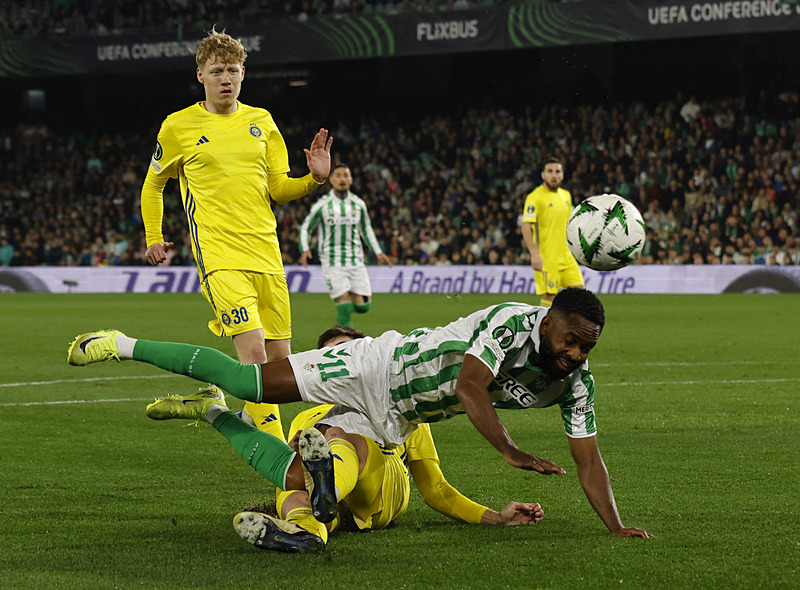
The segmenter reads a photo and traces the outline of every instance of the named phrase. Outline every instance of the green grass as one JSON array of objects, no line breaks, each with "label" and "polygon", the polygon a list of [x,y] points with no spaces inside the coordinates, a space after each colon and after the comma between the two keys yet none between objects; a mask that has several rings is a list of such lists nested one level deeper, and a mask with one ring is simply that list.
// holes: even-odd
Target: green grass
[{"label": "green grass", "polygon": [[[797,588],[800,577],[800,359],[800,299],[792,295],[604,296],[608,323],[591,361],[598,385],[596,404],[600,443],[624,522],[657,535],[651,540],[611,538],[580,490],[556,409],[500,413],[518,446],[566,467],[568,475],[545,477],[509,468],[463,416],[432,427],[445,474],[464,494],[497,509],[511,500],[540,501],[547,517],[536,527],[482,527],[454,523],[428,508],[414,489],[408,512],[388,531],[334,534],[325,553],[299,556],[258,551],[240,540],[231,527],[232,516],[243,507],[273,499],[273,491],[210,427],[148,421],[143,412],[146,401],[166,393],[194,391],[195,382],[134,363],[68,367],[65,361],[66,346],[76,333],[112,326],[135,336],[212,345],[233,355],[233,346],[204,329],[210,313],[200,295],[80,295],[0,294],[0,474],[0,586],[7,588],[596,588]],[[354,319],[369,334],[441,324],[500,300],[503,296],[377,295],[371,313]],[[294,350],[309,349],[335,316],[334,307],[325,295],[293,295]],[[284,425],[304,405],[284,406]]]}]

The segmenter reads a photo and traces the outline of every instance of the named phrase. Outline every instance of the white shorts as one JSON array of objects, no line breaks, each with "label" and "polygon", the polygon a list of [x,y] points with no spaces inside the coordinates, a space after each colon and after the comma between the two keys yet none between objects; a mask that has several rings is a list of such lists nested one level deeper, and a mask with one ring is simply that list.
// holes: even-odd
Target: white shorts
[{"label": "white shorts", "polygon": [[371,286],[366,266],[362,265],[350,267],[334,267],[326,265],[322,265],[321,269],[326,282],[331,299],[335,299],[347,293],[352,293],[366,297],[371,297],[372,293]]},{"label": "white shorts", "polygon": [[403,417],[389,393],[389,362],[396,348],[402,340],[402,335],[390,330],[377,338],[366,337],[343,343],[334,347],[317,349],[288,356],[303,401],[314,404],[334,404],[341,407],[334,408],[325,416],[324,423],[339,426],[370,437],[387,447],[392,448],[402,444],[416,428]]}]

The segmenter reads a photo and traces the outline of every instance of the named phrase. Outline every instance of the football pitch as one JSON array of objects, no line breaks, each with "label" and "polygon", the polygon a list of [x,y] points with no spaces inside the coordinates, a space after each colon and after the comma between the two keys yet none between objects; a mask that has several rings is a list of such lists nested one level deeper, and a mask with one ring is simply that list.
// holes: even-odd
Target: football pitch
[{"label": "football pitch", "polygon": [[[453,522],[425,506],[413,485],[408,511],[390,529],[366,533],[338,532],[320,554],[292,555],[260,551],[239,539],[231,524],[235,512],[274,500],[274,491],[209,425],[191,426],[182,421],[154,422],[144,416],[144,406],[156,396],[195,391],[199,383],[138,363],[107,363],[80,368],[66,365],[66,347],[76,333],[114,327],[134,336],[209,345],[234,355],[231,341],[214,337],[205,327],[211,313],[201,295],[83,295],[1,294],[0,299],[0,424],[2,491],[0,506],[0,583],[3,588],[307,588],[408,589],[503,588],[798,588],[800,577],[800,301],[796,295],[740,295],[696,296],[604,295],[607,325],[589,361],[597,383],[595,402],[599,441],[624,524],[648,530],[656,539],[613,539],[591,508],[579,485],[557,408],[498,413],[519,447],[565,467],[567,475],[547,477],[510,468],[463,416],[432,426],[445,477],[466,496],[498,510],[512,500],[540,502],[547,516],[533,527],[476,526]],[[356,326],[369,334],[439,325],[510,297],[499,295],[377,295],[369,314],[354,317]],[[292,295],[294,351],[310,349],[336,314],[327,294]],[[282,408],[284,427],[305,404],[294,404]],[[243,403],[229,397],[233,410]]]}]

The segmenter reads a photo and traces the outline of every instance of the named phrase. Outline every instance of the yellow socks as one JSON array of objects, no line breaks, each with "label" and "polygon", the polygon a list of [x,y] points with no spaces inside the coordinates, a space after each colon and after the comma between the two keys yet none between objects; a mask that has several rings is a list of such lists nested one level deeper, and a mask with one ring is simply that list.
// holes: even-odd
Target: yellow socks
[{"label": "yellow socks", "polygon": [[279,409],[278,405],[270,403],[256,403],[247,401],[243,410],[252,418],[255,425],[259,430],[269,433],[285,442],[285,436],[283,432]]},{"label": "yellow socks", "polygon": [[333,459],[337,500],[340,500],[350,494],[354,488],[358,480],[359,472],[359,461],[358,456],[354,447],[351,443],[341,439],[333,439],[329,441],[329,445]]}]

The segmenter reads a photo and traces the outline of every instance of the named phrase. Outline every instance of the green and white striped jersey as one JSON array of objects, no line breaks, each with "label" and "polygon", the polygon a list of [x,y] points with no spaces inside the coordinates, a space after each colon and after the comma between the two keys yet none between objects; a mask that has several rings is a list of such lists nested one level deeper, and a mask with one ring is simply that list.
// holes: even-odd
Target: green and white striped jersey
[{"label": "green and white striped jersey", "polygon": [[470,354],[482,360],[495,376],[488,389],[492,402],[496,409],[521,409],[546,407],[559,404],[566,435],[578,438],[594,435],[596,431],[594,412],[594,381],[586,362],[563,380],[553,380],[542,371],[538,350],[540,343],[539,328],[548,308],[516,303],[506,303],[487,308],[436,329],[418,329],[404,336],[394,351],[390,375],[390,387],[392,398],[406,420],[414,424],[436,422],[464,412],[455,393],[455,386],[465,355]]},{"label": "green and white striped jersey", "polygon": [[382,250],[373,230],[365,202],[350,191],[343,200],[338,198],[333,190],[319,199],[313,206],[300,228],[299,237],[300,249],[304,252],[310,250],[310,233],[318,226],[317,241],[318,255],[323,266],[338,267],[351,267],[364,265],[363,238],[375,254],[381,254]]}]

